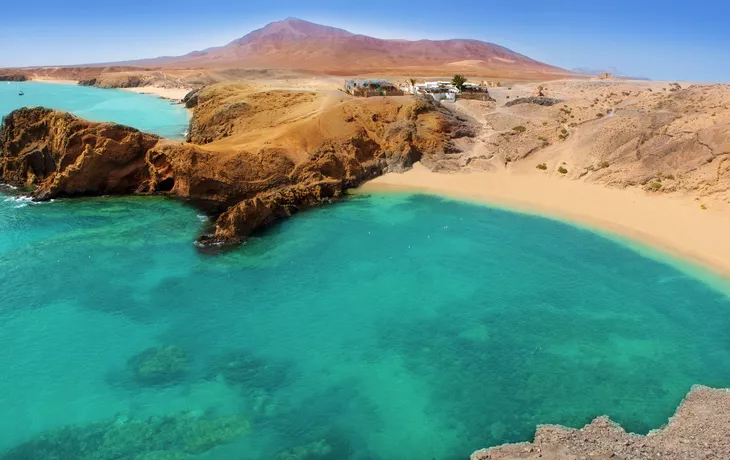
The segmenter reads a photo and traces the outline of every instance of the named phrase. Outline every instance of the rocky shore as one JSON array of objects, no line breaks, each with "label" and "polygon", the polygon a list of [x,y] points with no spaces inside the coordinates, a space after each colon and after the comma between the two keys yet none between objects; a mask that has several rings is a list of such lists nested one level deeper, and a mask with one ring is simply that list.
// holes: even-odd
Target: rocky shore
[{"label": "rocky shore", "polygon": [[[412,98],[356,100],[337,105],[293,127],[279,128],[280,141],[268,141],[259,147],[239,141],[236,145],[216,145],[214,141],[235,136],[248,123],[256,123],[256,114],[270,106],[270,100],[300,98],[302,93],[278,93],[253,96],[248,107],[261,103],[260,111],[233,110],[202,104],[195,110],[191,125],[204,135],[196,135],[193,140],[207,145],[173,142],[120,125],[84,121],[67,113],[41,108],[25,108],[14,111],[5,118],[0,133],[0,181],[30,189],[35,200],[48,200],[53,198],[116,194],[168,194],[189,200],[194,205],[216,217],[214,228],[198,240],[203,244],[240,243],[257,230],[302,209],[337,200],[349,189],[384,172],[403,170],[419,160],[436,161],[453,151],[452,138],[471,135],[469,124],[433,102]],[[338,125],[337,129],[323,129],[314,137],[310,130],[326,121],[328,126]],[[299,140],[318,138],[316,145],[303,146]],[[204,96],[216,98],[215,89]]]},{"label": "rocky shore", "polygon": [[730,458],[730,390],[694,386],[667,425],[644,436],[627,433],[607,417],[598,417],[582,429],[574,429],[553,425],[542,425],[538,427],[534,441],[507,445],[476,451],[471,456],[471,460],[510,460],[515,459],[568,460],[591,459],[601,460],[610,459],[668,459],[673,460],[706,459],[718,460]]},{"label": "rocky shore", "polygon": [[9,81],[16,82],[20,82],[28,80],[26,79],[28,78],[24,75],[20,74],[12,74],[8,75],[0,75],[0,81],[8,82]]}]

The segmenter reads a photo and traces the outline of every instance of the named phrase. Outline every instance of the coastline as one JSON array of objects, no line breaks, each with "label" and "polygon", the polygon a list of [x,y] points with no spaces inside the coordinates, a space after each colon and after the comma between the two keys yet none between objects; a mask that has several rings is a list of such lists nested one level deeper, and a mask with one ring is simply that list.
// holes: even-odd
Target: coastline
[{"label": "coastline", "polygon": [[[135,92],[141,94],[158,96],[160,98],[172,100],[179,103],[185,95],[192,89],[190,88],[167,88],[151,86],[140,86],[142,87],[118,88],[101,88],[104,89],[114,89]],[[34,77],[30,81],[35,82],[56,84],[79,85],[77,80],[39,78]]]},{"label": "coastline", "polygon": [[722,244],[730,233],[730,204],[717,201],[707,201],[708,210],[700,208],[705,202],[686,197],[661,195],[651,196],[642,191],[613,189],[600,185],[559,178],[552,178],[534,174],[521,174],[509,172],[478,172],[434,173],[417,162],[412,169],[403,173],[388,173],[373,180],[356,189],[355,193],[381,192],[418,192],[474,201],[522,212],[556,218],[635,240],[706,268],[726,281],[730,279],[730,245]]},{"label": "coastline", "polygon": [[118,90],[131,91],[140,94],[157,96],[164,99],[167,99],[179,102],[183,99],[183,97],[192,90],[188,88],[166,88],[150,86],[144,86],[140,87],[120,88],[113,88]]},{"label": "coastline", "polygon": [[64,79],[53,79],[41,78],[34,77],[29,80],[29,81],[34,82],[44,83],[59,84],[78,85],[78,81],[76,80]]}]

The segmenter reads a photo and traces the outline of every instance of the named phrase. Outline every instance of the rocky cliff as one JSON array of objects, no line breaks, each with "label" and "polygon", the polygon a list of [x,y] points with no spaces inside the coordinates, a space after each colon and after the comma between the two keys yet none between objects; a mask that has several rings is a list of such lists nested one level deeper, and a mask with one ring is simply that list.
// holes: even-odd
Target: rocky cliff
[{"label": "rocky cliff", "polygon": [[6,81],[4,82],[10,81],[19,82],[26,81],[27,77],[25,75],[21,74],[10,74],[8,75],[0,75],[0,81]]},{"label": "rocky cliff", "polygon": [[[376,99],[339,103],[297,122],[267,127],[235,110],[222,118],[208,117],[203,110],[194,119],[202,132],[213,133],[202,141],[221,139],[234,143],[210,143],[206,145],[173,142],[120,125],[84,121],[69,114],[43,108],[21,109],[13,112],[4,119],[0,135],[0,180],[33,189],[32,194],[36,200],[89,195],[166,193],[184,198],[217,217],[214,231],[201,237],[201,242],[217,244],[241,241],[260,228],[303,209],[340,198],[346,190],[386,171],[403,169],[420,159],[427,161],[450,155],[452,137],[471,135],[468,121],[457,118],[433,103],[415,98]],[[236,137],[254,133],[270,136],[263,144]],[[348,129],[321,129],[316,136],[312,130],[320,125],[331,126],[339,124]],[[284,97],[276,94],[254,96],[263,100]],[[232,125],[220,133],[218,127],[227,124]],[[286,98],[300,98],[297,92]]]},{"label": "rocky cliff", "polygon": [[617,459],[647,459],[651,458],[676,460],[699,459],[730,459],[730,445],[727,441],[730,437],[730,391],[726,389],[713,389],[695,385],[666,427],[651,432],[645,436],[626,433],[622,428],[605,417],[599,417],[590,424],[579,430],[553,425],[542,425],[538,427],[534,442],[506,445],[477,451],[472,454],[471,460],[514,460],[518,459],[565,460],[592,459],[600,460]]}]

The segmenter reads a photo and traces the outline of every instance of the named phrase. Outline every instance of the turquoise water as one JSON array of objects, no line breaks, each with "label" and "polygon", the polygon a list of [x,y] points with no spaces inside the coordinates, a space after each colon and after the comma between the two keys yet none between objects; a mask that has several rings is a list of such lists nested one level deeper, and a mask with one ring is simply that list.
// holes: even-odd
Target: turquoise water
[{"label": "turquoise water", "polygon": [[[665,423],[692,384],[730,386],[730,298],[673,267],[592,232],[554,221],[460,202],[419,195],[364,195],[296,216],[237,249],[218,255],[199,254],[191,243],[205,223],[192,208],[160,198],[118,198],[70,200],[38,205],[0,197],[0,408],[0,453],[27,441],[25,458],[15,451],[7,459],[58,458],[153,458],[73,455],[79,432],[99,430],[92,422],[106,421],[103,430],[120,430],[146,419],[159,426],[162,415],[184,413],[185,420],[243,414],[251,430],[177,458],[210,459],[270,459],[282,450],[316,443],[318,454],[306,458],[349,459],[464,459],[478,447],[530,439],[539,422],[580,426],[599,414],[607,414],[630,430],[644,433]],[[175,346],[187,361],[153,383],[136,377],[133,357],[152,347]],[[73,424],[76,430],[56,431]]]},{"label": "turquoise water", "polygon": [[0,82],[0,118],[13,110],[27,106],[40,106],[67,111],[82,118],[94,121],[110,121],[126,125],[171,139],[184,140],[183,133],[187,130],[189,121],[188,111],[181,105],[159,98],[148,95],[142,95],[131,91],[103,89],[73,85],[26,82],[19,84],[25,96],[18,96],[18,83]]}]

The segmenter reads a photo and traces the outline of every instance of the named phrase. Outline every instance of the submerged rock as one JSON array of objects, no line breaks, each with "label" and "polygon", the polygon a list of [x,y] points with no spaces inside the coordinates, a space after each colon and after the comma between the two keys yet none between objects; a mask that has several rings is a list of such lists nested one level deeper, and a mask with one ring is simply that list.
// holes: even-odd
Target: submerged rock
[{"label": "submerged rock", "polygon": [[174,346],[165,346],[167,347],[151,348],[130,358],[127,364],[130,371],[137,382],[142,385],[167,385],[175,383],[181,380],[189,370],[189,360],[187,355],[181,348]]},{"label": "submerged rock", "polygon": [[228,385],[249,388],[259,388],[270,390],[282,386],[290,377],[288,368],[284,365],[274,362],[268,362],[261,358],[252,355],[244,351],[233,351],[219,356],[213,360],[210,372],[211,376],[221,376]]},{"label": "submerged rock", "polygon": [[274,460],[312,460],[324,458],[332,453],[332,448],[324,439],[301,446],[298,446],[279,453],[274,458]]},{"label": "submerged rock", "polygon": [[144,420],[131,420],[120,424],[118,420],[105,421],[82,426],[68,426],[55,431],[44,433],[35,438],[12,449],[3,456],[2,460],[118,460],[122,459],[139,460],[185,460],[242,437],[250,431],[250,422],[240,414],[220,417],[194,417],[186,413],[160,417],[154,417]]}]

